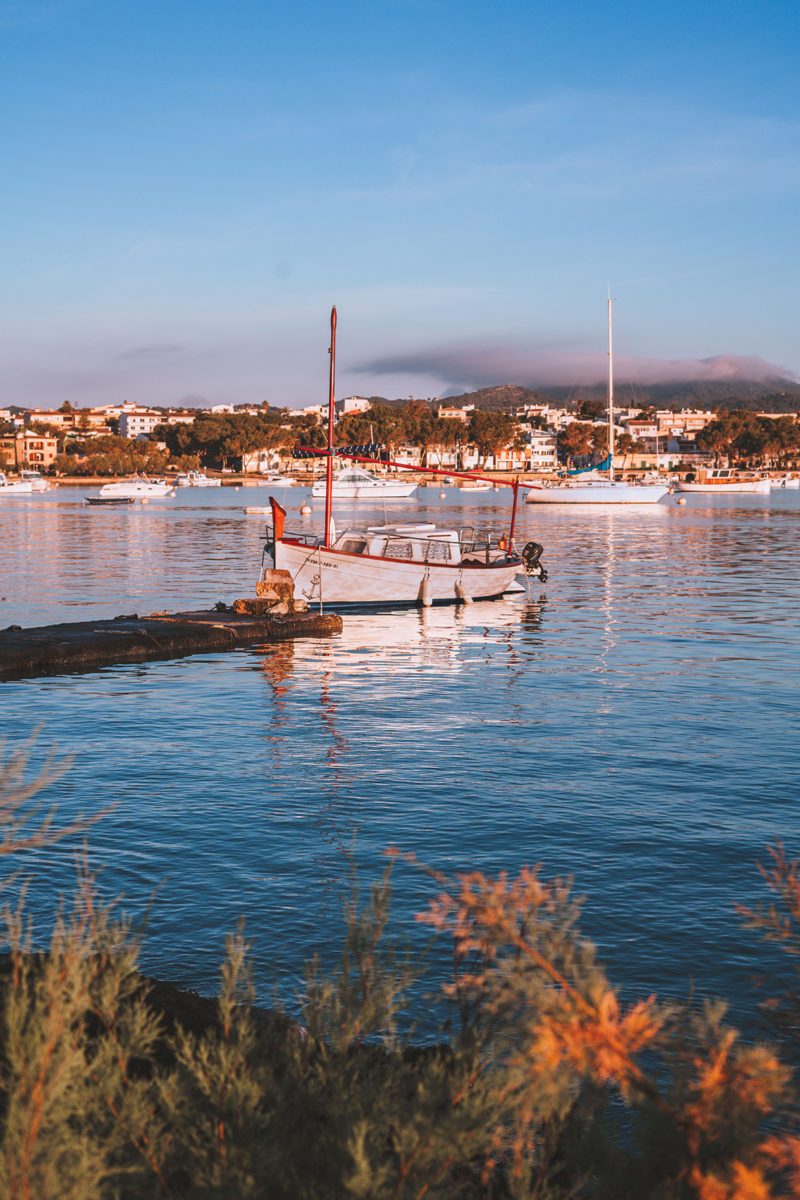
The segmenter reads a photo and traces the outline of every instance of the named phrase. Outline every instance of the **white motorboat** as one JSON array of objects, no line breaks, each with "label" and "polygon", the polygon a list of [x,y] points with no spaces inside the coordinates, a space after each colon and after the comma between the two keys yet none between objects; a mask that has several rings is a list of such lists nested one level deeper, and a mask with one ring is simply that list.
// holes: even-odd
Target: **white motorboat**
[{"label": "white motorboat", "polygon": [[30,494],[34,490],[31,481],[22,479],[16,480],[12,480],[8,479],[4,472],[0,472],[0,495]]},{"label": "white motorboat", "polygon": [[[356,465],[333,472],[331,485],[332,495],[336,498],[346,498],[358,500],[388,498],[406,498],[416,489],[416,483],[408,483],[395,479],[381,478]],[[312,497],[317,498],[324,498],[326,494],[326,479],[320,479],[315,482],[312,488]]]},{"label": "white motorboat", "polygon": [[30,469],[23,469],[21,472],[21,480],[30,482],[34,492],[41,492],[47,490],[50,486],[50,481],[43,476],[38,470]]},{"label": "white motorboat", "polygon": [[796,489],[800,488],[800,476],[790,473],[771,478],[771,488],[788,489]]},{"label": "white motorboat", "polygon": [[[525,503],[538,504],[633,504],[656,503],[670,492],[670,482],[651,481],[631,482],[618,481],[614,477],[613,455],[614,451],[614,417],[612,322],[612,298],[608,297],[608,372],[607,395],[608,430],[608,456],[602,465],[587,471],[578,471],[550,484],[529,485]],[[599,474],[607,469],[607,475]]]},{"label": "white motorboat", "polygon": [[263,479],[258,482],[277,487],[286,486],[293,486],[296,482],[296,478],[284,475],[278,471],[269,471],[264,474]]},{"label": "white motorboat", "polygon": [[711,469],[699,469],[694,481],[680,481],[677,487],[680,492],[715,494],[742,493],[753,493],[768,494],[772,488],[770,479],[755,472],[730,468],[715,468]]},{"label": "white motorboat", "polygon": [[190,470],[178,474],[175,480],[175,485],[182,487],[221,487],[221,480],[217,478],[209,477],[204,472],[196,470]]},{"label": "white motorboat", "polygon": [[515,550],[513,537],[518,487],[514,489],[514,505],[508,534],[475,529],[438,529],[434,524],[354,525],[335,535],[332,518],[334,445],[333,436],[336,309],[331,314],[330,377],[328,435],[326,490],[319,490],[326,498],[324,532],[321,537],[306,532],[290,533],[284,530],[286,511],[270,496],[273,522],[267,536],[262,567],[262,581],[271,567],[291,573],[296,599],[305,599],[309,605],[355,606],[378,605],[430,605],[437,602],[462,603],[495,597],[519,588],[516,578],[522,571],[545,582],[547,576],[539,561],[543,547],[530,541],[520,553]]},{"label": "white motorboat", "polygon": [[98,494],[101,498],[108,497],[124,497],[136,499],[155,498],[165,498],[174,495],[173,485],[164,479],[150,479],[146,476],[137,475],[127,479],[110,482],[101,487]]}]

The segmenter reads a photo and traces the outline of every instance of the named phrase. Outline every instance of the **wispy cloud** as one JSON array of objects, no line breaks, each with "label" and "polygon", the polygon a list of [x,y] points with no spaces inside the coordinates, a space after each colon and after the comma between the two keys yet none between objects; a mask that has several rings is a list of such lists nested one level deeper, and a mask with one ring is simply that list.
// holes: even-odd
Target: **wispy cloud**
[{"label": "wispy cloud", "polygon": [[115,361],[135,360],[144,361],[159,359],[181,353],[185,348],[177,344],[167,343],[155,343],[131,348],[115,356]]},{"label": "wispy cloud", "polygon": [[373,203],[382,199],[427,202],[479,195],[582,199],[619,197],[628,202],[645,196],[695,202],[705,196],[717,201],[722,186],[728,197],[795,192],[800,186],[800,121],[726,112],[656,94],[644,95],[611,90],[573,89],[544,94],[525,105],[480,107],[446,101],[419,129],[406,128],[401,155],[396,148],[384,157],[384,170],[354,182],[342,183],[336,194],[341,200]]}]

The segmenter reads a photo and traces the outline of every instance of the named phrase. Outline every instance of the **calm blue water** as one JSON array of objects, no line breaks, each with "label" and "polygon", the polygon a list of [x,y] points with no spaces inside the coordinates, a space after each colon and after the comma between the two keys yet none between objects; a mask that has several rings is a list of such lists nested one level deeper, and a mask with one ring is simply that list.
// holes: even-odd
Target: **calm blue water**
[{"label": "calm blue water", "polygon": [[[116,805],[89,835],[94,863],[103,864],[102,889],[139,914],[155,898],[147,949],[148,969],[203,991],[214,990],[224,935],[245,915],[261,1000],[268,1001],[273,977],[293,987],[314,950],[330,961],[338,936],[349,849],[366,880],[379,875],[391,844],[444,871],[477,867],[490,872],[541,862],[544,874],[571,873],[586,899],[583,928],[597,943],[612,978],[631,995],[684,996],[688,990],[731,997],[738,1020],[752,1020],[750,976],[775,962],[737,922],[732,905],[766,898],[755,864],[776,836],[800,854],[799,492],[778,492],[766,497],[689,498],[687,502],[613,512],[523,506],[521,537],[543,542],[550,581],[524,596],[457,609],[347,615],[341,637],[0,685],[3,734],[12,747],[41,726],[36,759],[54,742],[74,759],[68,773],[46,793],[64,819]],[[266,504],[265,489],[180,491],[175,499],[123,510],[88,508],[80,488],[6,500],[1,508],[0,627],[202,606],[255,594],[264,519],[244,514],[244,505]],[[388,510],[400,518],[504,521],[509,492],[464,495],[430,488]],[[74,878],[73,844],[37,857],[31,904],[43,921]],[[400,929],[420,941],[428,936],[411,919],[432,894],[428,878],[403,865],[396,873],[395,911]],[[306,491],[287,493],[294,522]],[[431,983],[445,968],[445,953],[432,959]]]}]

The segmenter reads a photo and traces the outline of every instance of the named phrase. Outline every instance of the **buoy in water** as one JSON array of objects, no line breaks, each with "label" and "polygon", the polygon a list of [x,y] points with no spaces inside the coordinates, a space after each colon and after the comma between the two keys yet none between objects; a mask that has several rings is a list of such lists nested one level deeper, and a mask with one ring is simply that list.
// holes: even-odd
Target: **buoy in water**
[{"label": "buoy in water", "polygon": [[679,505],[685,505],[686,503],[686,499],[684,496],[681,496],[677,497],[676,502]]},{"label": "buoy in water", "polygon": [[301,515],[310,515],[312,511],[311,507],[307,504],[303,504],[300,509]]},{"label": "buoy in water", "polygon": [[440,497],[438,498],[442,499],[446,498],[446,494],[443,490],[441,493],[440,491]]}]

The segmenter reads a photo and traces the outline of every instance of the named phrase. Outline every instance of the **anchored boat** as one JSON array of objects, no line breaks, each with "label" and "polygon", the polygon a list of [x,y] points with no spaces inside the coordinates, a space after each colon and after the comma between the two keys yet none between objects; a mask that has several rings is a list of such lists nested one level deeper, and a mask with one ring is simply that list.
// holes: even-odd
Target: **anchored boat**
[{"label": "anchored boat", "polygon": [[173,494],[173,485],[164,479],[151,480],[146,476],[136,475],[130,478],[107,483],[101,487],[98,494],[99,498],[118,497],[138,499],[149,498],[164,498]]},{"label": "anchored boat", "polygon": [[607,392],[608,456],[598,467],[568,473],[566,477],[552,484],[531,485],[526,496],[526,504],[630,504],[657,503],[670,492],[670,484],[656,481],[628,482],[615,479],[613,462],[614,446],[614,412],[612,322],[613,302],[609,294],[608,303],[608,371]]},{"label": "anchored boat", "polygon": [[729,468],[714,468],[709,470],[699,469],[693,482],[680,481],[677,487],[680,492],[717,494],[738,493],[758,493],[765,494],[771,491],[771,479],[756,472]]},{"label": "anchored boat", "polygon": [[182,487],[221,487],[221,479],[207,476],[205,472],[194,469],[178,474],[175,479],[175,485]]},{"label": "anchored boat", "polygon": [[[360,467],[353,466],[333,472],[332,486],[333,497],[360,500],[382,498],[406,498],[417,488],[415,483],[406,483],[400,480],[382,478]],[[312,497],[319,498],[326,496],[327,479],[316,480],[312,488]]]},{"label": "anchored boat", "polygon": [[23,479],[15,480],[8,479],[4,472],[0,472],[0,495],[23,494],[28,494],[33,492],[33,486],[31,482]]},{"label": "anchored boat", "polygon": [[334,457],[359,457],[333,445],[336,314],[334,307],[331,318],[328,448],[319,452],[302,447],[303,453],[319,453],[326,457],[324,532],[322,536],[285,530],[286,510],[270,496],[273,520],[263,555],[262,580],[272,567],[291,573],[296,597],[302,597],[310,604],[328,604],[336,607],[378,605],[430,605],[434,603],[462,603],[497,597],[508,591],[521,590],[516,576],[523,572],[544,582],[548,578],[540,562],[542,546],[531,541],[518,553],[513,542],[519,484],[515,484],[510,526],[507,535],[473,527],[440,529],[434,524],[355,525],[336,534],[332,514]]}]

